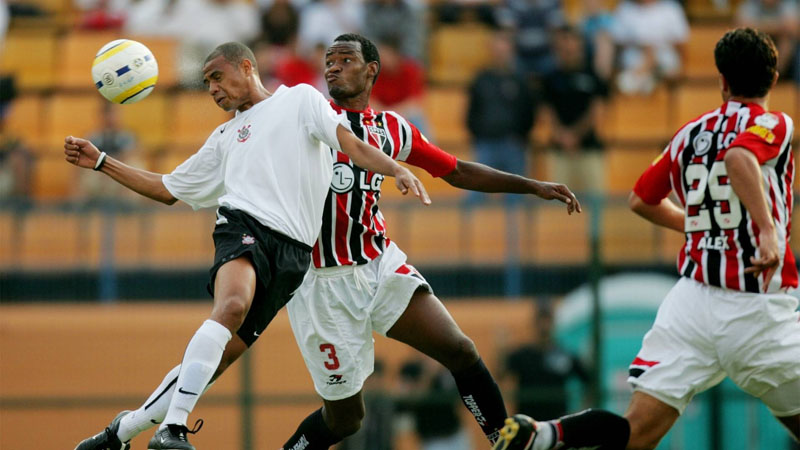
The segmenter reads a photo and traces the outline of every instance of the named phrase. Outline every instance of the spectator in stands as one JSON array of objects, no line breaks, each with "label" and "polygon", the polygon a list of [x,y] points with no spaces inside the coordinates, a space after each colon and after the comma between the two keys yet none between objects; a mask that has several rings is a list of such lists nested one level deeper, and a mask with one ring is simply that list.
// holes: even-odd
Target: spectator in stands
[{"label": "spectator in stands", "polygon": [[477,0],[442,0],[432,4],[432,7],[436,21],[445,24],[454,24],[479,23],[493,28],[498,26],[498,20],[494,5],[495,1]]},{"label": "spectator in stands", "polygon": [[124,25],[124,31],[128,34],[146,36],[165,36],[178,38],[180,32],[174,27],[175,22],[174,17],[176,6],[179,0],[131,0],[131,4],[126,7],[126,19]]},{"label": "spectator in stands", "polygon": [[5,38],[10,20],[10,15],[8,6],[5,0],[0,0],[0,50],[2,50],[5,42]]},{"label": "spectator in stands", "polygon": [[95,30],[111,30],[121,28],[125,20],[125,8],[129,5],[129,0],[75,0],[75,3],[81,8],[82,12],[79,22],[79,28]]},{"label": "spectator in stands", "polygon": [[[123,127],[119,113],[120,107],[102,99],[102,106],[101,123],[98,129],[91,133],[89,138],[99,149],[107,154],[128,164],[141,165],[137,158],[137,142],[135,134]],[[127,196],[131,199],[138,199],[135,193],[125,189],[119,184],[110,179],[102,177],[80,177],[80,193],[83,199],[90,203],[119,202],[120,195]]]},{"label": "spectator in stands", "polygon": [[770,35],[775,42],[778,52],[778,70],[782,80],[794,80],[800,83],[800,49],[798,45],[798,32],[800,32],[800,13],[797,0],[747,0],[740,5],[737,12],[736,21],[738,26],[756,28]]},{"label": "spectator in stands", "polygon": [[397,407],[399,412],[407,413],[412,417],[419,440],[421,450],[462,450],[472,448],[469,436],[463,428],[460,419],[461,400],[454,380],[450,373],[433,360],[427,359],[412,359],[403,364],[400,371],[400,384],[397,397]]},{"label": "spectator in stands", "polygon": [[544,79],[542,84],[543,110],[551,119],[553,126],[551,144],[552,178],[569,185],[578,192],[600,194],[605,191],[605,170],[603,144],[597,135],[604,101],[608,94],[607,85],[594,71],[586,61],[583,37],[577,29],[566,25],[556,32],[553,37],[557,68]]},{"label": "spectator in stands", "polygon": [[505,27],[509,27],[515,30],[518,69],[531,76],[540,77],[552,70],[555,64],[551,49],[550,35],[553,30],[563,25],[566,21],[561,0],[507,0],[499,10],[500,24]]},{"label": "spectator in stands", "polygon": [[315,45],[310,53],[307,51],[299,51],[296,45],[291,46],[283,57],[275,63],[275,77],[279,83],[291,87],[303,83],[311,85],[322,92],[327,93],[327,86],[323,78],[324,64],[324,55],[328,45],[329,44],[320,42]]},{"label": "spectator in stands", "polygon": [[555,341],[553,334],[554,319],[552,307],[547,303],[543,303],[536,308],[532,328],[536,334],[534,340],[517,348],[506,356],[504,364],[504,374],[515,378],[517,386],[516,397],[517,411],[540,420],[554,419],[565,415],[568,410],[567,384],[573,376],[584,383],[588,382],[589,376],[579,359],[574,355],[560,348]]},{"label": "spectator in stands", "polygon": [[296,41],[299,28],[300,15],[296,7],[288,0],[275,0],[269,7],[262,12],[261,17],[261,36],[259,40],[267,42],[271,44],[285,47],[293,45]]},{"label": "spectator in stands", "polygon": [[597,75],[606,80],[610,80],[614,69],[615,50],[613,36],[613,15],[605,8],[603,0],[584,0],[581,15],[580,28],[586,42],[586,56]]},{"label": "spectator in stands", "polygon": [[685,51],[685,45],[688,39],[689,29],[685,13],[679,4],[671,0],[625,0],[618,7],[615,13],[613,33],[616,44],[620,47],[621,68],[617,80],[617,86],[621,92],[632,94],[648,94],[654,89],[659,80],[673,81],[681,76]]},{"label": "spectator in stands", "polygon": [[377,43],[380,56],[380,75],[372,90],[372,107],[378,110],[390,110],[395,111],[407,118],[419,128],[424,134],[429,132],[424,111],[425,79],[424,69],[416,60],[403,54],[400,46],[401,42],[396,36],[386,35]]},{"label": "spectator in stands", "polygon": [[424,23],[422,10],[413,8],[406,0],[367,0],[364,7],[365,17],[363,35],[376,42],[380,42],[387,38],[399,40],[398,46],[401,53],[420,61],[424,60]]},{"label": "spectator in stands", "polygon": [[33,154],[19,137],[12,134],[12,131],[7,129],[5,121],[11,109],[13,100],[17,96],[13,78],[9,76],[0,76],[0,203],[11,202],[17,205],[26,204],[32,195],[32,172],[35,159]]},{"label": "spectator in stands", "polygon": [[180,83],[185,87],[194,88],[202,88],[201,72],[202,60],[218,45],[229,41],[249,42],[257,37],[259,30],[259,18],[258,11],[254,5],[246,0],[143,0],[131,11],[125,28],[132,33],[173,37],[180,40],[180,46],[177,65]]},{"label": "spectator in stands", "polygon": [[362,29],[364,16],[363,3],[359,0],[314,0],[301,10],[299,33],[298,35],[299,51],[311,51],[318,42],[331,43],[339,35],[352,32],[358,33]]},{"label": "spectator in stands", "polygon": [[[529,133],[533,125],[535,104],[534,97],[527,78],[516,71],[513,38],[508,31],[497,31],[490,41],[491,66],[479,72],[469,88],[469,99],[467,115],[467,127],[471,135],[476,161],[499,170],[525,176],[528,172],[526,160]],[[475,204],[484,199],[486,194],[471,192],[467,204]],[[513,203],[517,201],[517,196],[508,195],[507,200]]]}]

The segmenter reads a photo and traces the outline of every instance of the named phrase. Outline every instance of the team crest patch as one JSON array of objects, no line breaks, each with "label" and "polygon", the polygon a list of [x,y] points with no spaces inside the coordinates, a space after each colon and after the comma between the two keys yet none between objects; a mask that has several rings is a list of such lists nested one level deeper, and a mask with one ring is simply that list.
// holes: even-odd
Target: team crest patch
[{"label": "team crest patch", "polygon": [[243,235],[242,242],[242,244],[247,245],[251,245],[256,243],[254,242],[256,242],[254,237],[247,235]]},{"label": "team crest patch", "polygon": [[370,134],[377,143],[378,144],[378,148],[382,149],[387,139],[387,135],[385,129],[380,126],[382,125],[379,121],[378,126],[367,125],[367,128]]},{"label": "team crest patch", "polygon": [[246,141],[251,135],[250,129],[251,125],[249,124],[237,130],[238,134],[237,141],[242,143]]}]

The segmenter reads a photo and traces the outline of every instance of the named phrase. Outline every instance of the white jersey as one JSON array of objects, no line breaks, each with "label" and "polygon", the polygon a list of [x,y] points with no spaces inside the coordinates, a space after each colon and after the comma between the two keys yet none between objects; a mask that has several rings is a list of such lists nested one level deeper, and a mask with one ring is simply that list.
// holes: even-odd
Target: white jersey
[{"label": "white jersey", "polygon": [[218,127],[209,137],[201,149],[169,174],[162,176],[163,183],[173,196],[197,209],[207,207],[223,206],[244,211],[267,227],[312,247],[320,231],[325,199],[331,182],[333,161],[329,147],[340,150],[336,131],[341,122],[341,118],[318,91],[308,85],[302,84],[291,88],[280,86],[272,96],[254,105],[244,112],[237,112],[234,118]]}]

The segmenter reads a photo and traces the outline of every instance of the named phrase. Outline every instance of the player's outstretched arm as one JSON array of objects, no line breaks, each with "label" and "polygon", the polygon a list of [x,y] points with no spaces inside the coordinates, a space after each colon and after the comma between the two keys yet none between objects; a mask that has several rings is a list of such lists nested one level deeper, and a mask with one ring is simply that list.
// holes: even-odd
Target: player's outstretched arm
[{"label": "player's outstretched arm", "polygon": [[772,217],[770,213],[763,186],[761,172],[758,160],[753,153],[744,148],[734,147],[726,152],[724,159],[731,187],[742,203],[759,229],[759,241],[757,257],[751,257],[752,266],[745,269],[745,273],[752,273],[757,276],[765,272],[764,287],[767,288],[772,277],[779,264],[780,260],[776,228]]},{"label": "player's outstretched arm", "polygon": [[99,150],[88,140],[70,136],[65,137],[64,151],[66,161],[79,167],[101,171],[122,185],[142,195],[157,201],[170,205],[178,201],[166,188],[161,180],[162,175],[129,166],[107,155]]},{"label": "player's outstretched arm", "polygon": [[668,198],[661,199],[658,204],[649,204],[646,202],[634,192],[631,192],[628,203],[631,210],[640,216],[655,224],[683,233],[685,220],[684,211]]},{"label": "player's outstretched arm", "polygon": [[410,191],[421,200],[423,204],[427,205],[431,203],[430,199],[421,181],[407,169],[401,166],[394,160],[378,149],[366,144],[357,138],[347,129],[340,125],[337,129],[337,136],[342,149],[352,160],[359,167],[381,174],[394,177],[396,187],[405,195]]},{"label": "player's outstretched arm", "polygon": [[454,187],[469,190],[492,193],[507,193],[532,194],[546,200],[556,199],[566,204],[568,214],[582,211],[580,204],[575,196],[565,184],[540,181],[501,171],[479,163],[458,160],[455,169],[441,178]]}]

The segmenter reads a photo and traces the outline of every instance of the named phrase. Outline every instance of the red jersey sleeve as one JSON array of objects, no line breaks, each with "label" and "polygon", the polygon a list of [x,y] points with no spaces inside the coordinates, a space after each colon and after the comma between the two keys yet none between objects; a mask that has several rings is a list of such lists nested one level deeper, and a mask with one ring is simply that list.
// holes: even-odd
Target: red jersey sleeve
[{"label": "red jersey sleeve", "polygon": [[765,112],[750,119],[745,130],[737,135],[737,136],[728,148],[741,147],[746,149],[754,154],[762,165],[767,161],[778,156],[787,132],[787,128],[785,120],[782,114],[777,114]]},{"label": "red jersey sleeve", "polygon": [[414,125],[409,123],[411,130],[411,147],[410,152],[405,160],[409,164],[419,167],[425,170],[434,177],[440,177],[448,174],[456,168],[457,158],[441,149],[428,141]]},{"label": "red jersey sleeve", "polygon": [[670,175],[670,146],[666,146],[668,147],[658,156],[644,173],[640,176],[635,185],[633,191],[639,197],[646,203],[650,205],[656,205],[669,195],[671,190]]}]

